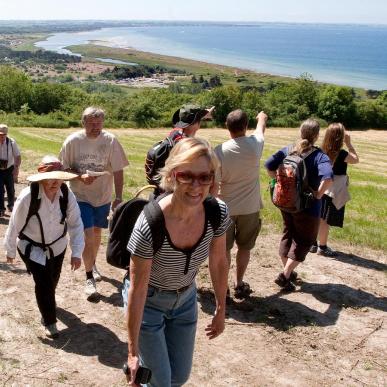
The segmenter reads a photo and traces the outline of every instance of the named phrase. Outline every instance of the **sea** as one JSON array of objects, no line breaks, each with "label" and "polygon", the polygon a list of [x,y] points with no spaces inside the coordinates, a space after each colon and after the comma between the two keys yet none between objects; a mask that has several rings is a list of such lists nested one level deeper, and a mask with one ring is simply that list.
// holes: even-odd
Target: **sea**
[{"label": "sea", "polygon": [[[112,47],[127,48],[230,66],[276,75],[296,77],[308,72],[316,81],[333,83],[339,85],[378,90],[387,90],[387,25],[310,24],[266,23],[153,22],[133,22],[130,26],[107,28],[91,31],[53,34],[45,40],[36,43],[37,47],[62,53],[71,53],[67,46],[93,43]],[[106,62],[110,58],[101,58]]]}]

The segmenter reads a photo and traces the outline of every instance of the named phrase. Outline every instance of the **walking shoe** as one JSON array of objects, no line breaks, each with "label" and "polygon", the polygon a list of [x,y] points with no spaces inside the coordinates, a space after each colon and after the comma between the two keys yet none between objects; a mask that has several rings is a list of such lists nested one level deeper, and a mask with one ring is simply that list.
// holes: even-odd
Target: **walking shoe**
[{"label": "walking shoe", "polygon": [[298,278],[298,273],[295,271],[293,271],[290,275],[289,279],[290,279],[291,282],[296,282]]},{"label": "walking shoe", "polygon": [[317,244],[314,244],[310,247],[309,252],[312,253],[317,253],[318,249],[318,248]]},{"label": "walking shoe", "polygon": [[318,247],[317,254],[318,255],[324,256],[327,257],[333,257],[337,256],[337,253],[329,247],[323,248]]},{"label": "walking shoe", "polygon": [[96,266],[97,265],[93,265],[92,271],[93,277],[96,282],[100,282],[102,279],[102,277]]},{"label": "walking shoe", "polygon": [[284,291],[293,291],[295,290],[295,286],[294,285],[289,278],[287,280],[283,273],[280,273],[276,279],[274,281],[277,285],[281,287]]},{"label": "walking shoe", "polygon": [[59,332],[56,326],[56,323],[52,324],[45,326],[45,333],[47,337],[55,339],[59,337]]},{"label": "walking shoe", "polygon": [[92,300],[98,297],[98,292],[96,288],[95,280],[93,279],[88,279],[86,280],[85,289],[85,293],[87,297],[87,300]]}]

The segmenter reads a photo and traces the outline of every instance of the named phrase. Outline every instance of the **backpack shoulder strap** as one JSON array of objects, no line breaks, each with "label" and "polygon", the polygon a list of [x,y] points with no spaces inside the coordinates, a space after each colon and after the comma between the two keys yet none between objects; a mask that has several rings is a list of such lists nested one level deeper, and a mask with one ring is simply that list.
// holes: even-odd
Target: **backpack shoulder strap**
[{"label": "backpack shoulder strap", "polygon": [[23,227],[20,232],[20,234],[23,232],[27,225],[31,217],[38,214],[39,209],[41,200],[38,198],[39,192],[39,183],[37,182],[32,182],[30,185],[30,194],[31,192],[30,199],[30,204],[26,219],[26,221]]},{"label": "backpack shoulder strap", "polygon": [[160,207],[156,200],[151,200],[144,208],[144,213],[150,228],[151,233],[152,237],[153,247],[153,254],[155,254],[161,247],[163,243],[165,236],[165,225],[164,216]]},{"label": "backpack shoulder strap", "polygon": [[62,195],[59,199],[60,209],[61,209],[62,217],[60,223],[60,224],[64,224],[65,220],[67,216],[68,198],[68,186],[64,183],[63,183],[60,188],[62,193]]},{"label": "backpack shoulder strap", "polygon": [[318,147],[314,146],[312,146],[310,150],[307,152],[301,155],[301,156],[304,160],[309,156],[319,149]]},{"label": "backpack shoulder strap", "polygon": [[217,231],[220,226],[221,220],[221,212],[219,204],[215,197],[211,196],[205,199],[204,203],[205,211],[212,228],[213,228],[214,233]]}]

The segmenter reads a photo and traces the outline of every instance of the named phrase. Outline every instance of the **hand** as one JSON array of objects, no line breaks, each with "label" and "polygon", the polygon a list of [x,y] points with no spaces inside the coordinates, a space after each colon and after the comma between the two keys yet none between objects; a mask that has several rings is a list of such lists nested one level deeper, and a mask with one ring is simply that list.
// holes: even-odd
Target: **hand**
[{"label": "hand", "polygon": [[210,107],[212,108],[206,109],[207,110],[207,114],[201,119],[207,119],[211,120],[213,117],[212,115],[215,109],[215,106]]},{"label": "hand", "polygon": [[212,320],[211,324],[207,325],[206,329],[205,327],[206,334],[209,339],[213,339],[220,335],[224,330],[225,326],[225,318],[224,313],[222,313],[216,312],[215,315]]},{"label": "hand", "polygon": [[77,257],[71,257],[71,270],[75,271],[76,270],[79,268],[80,268],[81,264],[81,258]]},{"label": "hand", "polygon": [[95,176],[90,176],[87,174],[83,174],[79,177],[82,182],[86,185],[90,185],[94,182],[97,177]]},{"label": "hand", "polygon": [[136,374],[139,367],[139,361],[138,356],[134,356],[128,355],[128,363],[127,361],[129,371],[129,375],[126,375],[126,378],[129,385],[135,387],[141,387],[140,385],[135,383]]},{"label": "hand", "polygon": [[351,141],[349,133],[346,131],[344,135],[344,142],[348,147],[351,143]]},{"label": "hand", "polygon": [[14,264],[15,262],[15,258],[14,258],[7,256],[6,259],[7,259],[7,263],[10,264]]},{"label": "hand", "polygon": [[14,183],[18,183],[18,179],[19,169],[17,168],[16,167],[13,171],[13,177]]},{"label": "hand", "polygon": [[111,205],[112,211],[114,211],[114,210],[122,201],[122,199],[116,198]]},{"label": "hand", "polygon": [[258,122],[262,120],[265,124],[266,123],[268,119],[268,115],[263,111],[261,111],[257,114],[256,118]]}]

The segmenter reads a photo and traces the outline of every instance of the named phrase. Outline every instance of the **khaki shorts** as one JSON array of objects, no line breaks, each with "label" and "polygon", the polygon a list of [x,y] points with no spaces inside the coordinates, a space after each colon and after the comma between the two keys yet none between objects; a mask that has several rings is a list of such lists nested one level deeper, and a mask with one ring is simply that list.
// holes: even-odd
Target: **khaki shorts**
[{"label": "khaki shorts", "polygon": [[250,250],[254,247],[256,239],[260,231],[261,227],[261,223],[260,215],[259,211],[251,214],[231,216],[232,223],[228,229],[226,235],[226,250],[231,250],[235,241],[239,249],[246,250]]}]

